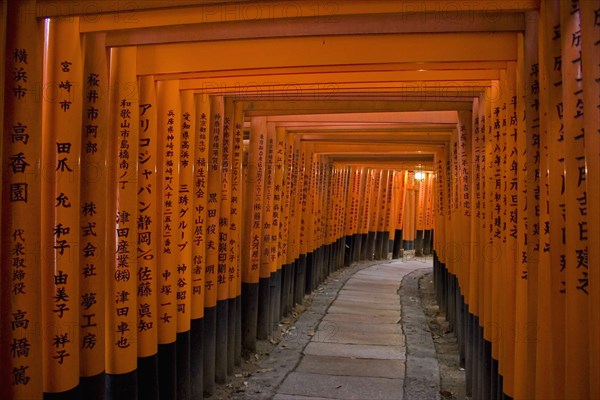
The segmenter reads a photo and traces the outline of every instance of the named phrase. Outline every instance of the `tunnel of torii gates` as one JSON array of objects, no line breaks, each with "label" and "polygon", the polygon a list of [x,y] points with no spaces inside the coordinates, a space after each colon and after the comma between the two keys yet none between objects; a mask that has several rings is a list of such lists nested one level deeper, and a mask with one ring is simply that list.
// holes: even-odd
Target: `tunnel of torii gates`
[{"label": "tunnel of torii gates", "polygon": [[596,1],[293,1],[289,2],[173,1],[106,2],[21,0],[1,2],[2,164],[0,399],[189,399],[211,394],[259,339],[268,338],[283,317],[334,270],[359,260],[396,258],[408,250],[433,255],[438,301],[457,331],[469,394],[478,399],[600,399],[600,192],[599,82],[600,4]]}]

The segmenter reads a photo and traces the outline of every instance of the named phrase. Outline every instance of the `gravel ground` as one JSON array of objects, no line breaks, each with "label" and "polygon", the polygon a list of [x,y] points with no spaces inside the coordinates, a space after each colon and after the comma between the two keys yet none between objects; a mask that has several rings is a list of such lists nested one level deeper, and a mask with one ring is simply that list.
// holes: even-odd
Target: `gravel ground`
[{"label": "gravel ground", "polygon": [[466,399],[465,376],[465,371],[459,367],[459,352],[457,339],[448,321],[446,321],[444,313],[440,311],[436,301],[432,273],[427,273],[420,279],[419,286],[422,306],[425,314],[429,322],[429,328],[431,332],[436,350],[439,364],[441,382],[440,385],[440,392],[442,399]]}]

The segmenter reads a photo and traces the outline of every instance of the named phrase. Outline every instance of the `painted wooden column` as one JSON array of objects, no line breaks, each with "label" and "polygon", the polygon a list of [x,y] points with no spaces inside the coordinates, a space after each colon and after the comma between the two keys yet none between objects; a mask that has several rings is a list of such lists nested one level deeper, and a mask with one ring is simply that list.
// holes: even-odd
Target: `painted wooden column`
[{"label": "painted wooden column", "polygon": [[360,259],[363,260],[367,259],[368,250],[367,249],[368,238],[370,209],[372,192],[373,188],[372,173],[371,169],[365,167],[364,172],[364,190],[361,194],[362,201],[361,206],[361,230],[360,228],[361,236],[361,246]]},{"label": "painted wooden column", "polygon": [[42,111],[42,96],[35,94],[42,87],[43,43],[43,24],[35,19],[35,1],[28,0],[7,3],[6,26],[6,56],[4,60],[4,88],[2,108],[3,118],[3,134],[0,145],[2,168],[1,229],[2,237],[0,265],[3,272],[0,277],[0,360],[0,398],[22,399],[41,398],[43,391],[42,361],[46,354],[41,347],[51,345],[39,334],[42,324],[42,303],[41,284],[52,278],[41,274],[39,266],[45,255],[40,253],[41,186],[42,172],[46,173],[39,161],[42,157],[42,125],[39,117]]},{"label": "painted wooden column", "polygon": [[294,293],[293,299],[295,304],[302,304],[304,298],[306,282],[306,261],[301,250],[301,230],[303,214],[303,206],[305,171],[304,173],[305,158],[299,137],[289,137],[288,140],[294,140],[294,173],[292,177],[293,181],[290,181],[290,186],[294,188],[294,199],[293,212],[294,224],[292,228],[292,237],[288,237],[288,253],[291,253],[291,258],[295,264],[295,284],[293,289]]},{"label": "painted wooden column", "polygon": [[355,233],[353,229],[355,222],[355,214],[356,202],[358,199],[357,186],[358,178],[358,171],[356,167],[348,166],[350,170],[349,181],[349,192],[345,206],[345,210],[344,217],[346,221],[345,229],[344,233],[346,237],[345,242],[349,248],[347,250],[344,265],[349,266],[353,261],[353,253],[356,246],[354,239],[354,235]]},{"label": "painted wooden column", "polygon": [[307,160],[305,181],[307,182],[306,197],[306,208],[303,220],[305,231],[307,258],[307,283],[306,290],[307,294],[311,293],[315,288],[316,256],[314,245],[314,223],[315,219],[313,211],[315,207],[316,164],[314,152],[312,148],[307,148]]},{"label": "painted wooden column", "polygon": [[[107,277],[106,311],[107,371],[107,398],[131,398],[137,396],[137,298],[136,294],[138,265],[136,252],[138,235],[137,223],[138,205],[137,201],[138,183],[138,164],[136,159],[139,143],[139,97],[135,67],[137,57],[135,48],[126,47],[110,49],[110,131],[110,148],[113,153],[109,164],[110,168],[109,182],[113,182],[114,187],[109,199],[109,218],[107,224],[109,239],[106,249],[113,258]],[[89,247],[90,251],[102,251]]]},{"label": "painted wooden column", "polygon": [[503,378],[503,393],[514,398],[514,370],[515,360],[516,332],[515,314],[517,305],[516,300],[517,269],[519,264],[517,257],[521,258],[521,254],[517,254],[520,212],[519,207],[519,189],[526,190],[525,182],[519,182],[519,173],[523,166],[519,161],[519,155],[525,151],[517,146],[520,135],[518,122],[519,118],[518,108],[521,102],[516,91],[516,63],[510,62],[505,73],[501,74],[505,81],[503,88],[507,95],[505,112],[503,123],[505,142],[504,158],[506,161],[502,168],[504,193],[503,198],[505,209],[505,222],[502,240],[505,258],[503,276],[505,282],[505,290],[502,294],[502,329],[501,334],[504,341],[502,347],[501,373]]},{"label": "painted wooden column", "polygon": [[41,398],[43,390],[42,360],[44,356],[42,346],[48,346],[39,333],[42,326],[42,314],[40,310],[42,304],[41,289],[42,280],[51,279],[42,275],[40,269],[40,220],[41,188],[42,126],[39,116],[42,110],[42,98],[37,91],[42,88],[43,42],[43,24],[35,19],[35,1],[21,1],[7,3],[6,26],[6,57],[3,61],[4,65],[3,133],[1,145],[2,157],[2,198],[0,202],[2,214],[2,234],[1,263],[4,273],[0,275],[0,309],[2,321],[0,325],[0,389],[0,397],[18,399]]},{"label": "painted wooden column", "polygon": [[259,302],[258,315],[257,338],[260,340],[266,340],[271,330],[270,311],[270,281],[272,273],[271,246],[271,236],[273,213],[272,209],[273,205],[274,175],[274,161],[275,143],[276,137],[275,128],[272,124],[268,124],[267,127],[265,149],[265,175],[263,196],[261,234],[260,263]]},{"label": "painted wooden column", "polygon": [[[83,62],[77,18],[69,19],[50,19],[45,21],[46,43],[44,66],[44,100],[42,108],[42,139],[44,143],[44,152],[42,156],[42,198],[47,199],[42,205],[42,289],[42,344],[44,355],[42,362],[44,377],[44,393],[47,398],[77,396],[79,392],[80,348],[80,332],[78,328],[80,320],[79,256],[80,240],[80,178],[81,130],[83,99],[82,90]],[[17,235],[13,241],[25,241]],[[23,189],[22,196],[28,195]],[[96,323],[91,317],[90,324]]]},{"label": "painted wooden column", "polygon": [[265,164],[266,126],[266,117],[254,117],[251,122],[251,127],[248,164],[246,196],[248,200],[245,215],[245,239],[243,248],[246,253],[246,261],[242,266],[242,302],[243,306],[242,321],[242,329],[243,347],[250,351],[255,351],[256,347],[259,290],[261,235],[263,195]]},{"label": "painted wooden column", "polygon": [[397,170],[392,170],[392,177],[391,200],[391,205],[389,211],[389,221],[388,219],[389,235],[390,240],[392,243],[392,259],[396,258],[397,241],[396,235],[397,219],[399,203],[399,198],[401,194],[401,190],[400,179],[401,172]]},{"label": "painted wooden column", "polygon": [[587,172],[585,142],[584,103],[583,62],[580,1],[573,1],[568,3],[560,2],[560,20],[562,49],[561,53],[562,65],[562,89],[563,101],[562,106],[564,130],[565,204],[565,216],[566,240],[565,255],[566,259],[565,270],[566,313],[565,318],[565,384],[566,390],[565,397],[576,399],[588,399],[590,394],[589,375],[590,326],[589,311],[590,298],[589,275],[589,221],[587,209],[588,200],[587,193]]},{"label": "painted wooden column", "polygon": [[159,213],[160,205],[158,171],[159,154],[158,141],[156,84],[153,76],[141,76],[139,80],[140,99],[139,106],[139,148],[137,161],[138,165],[138,189],[137,193],[138,211],[137,223],[138,231],[137,247],[138,255],[137,288],[138,307],[137,311],[138,351],[138,398],[157,399],[159,394],[158,379],[158,294],[156,288],[159,277],[157,260],[159,252],[161,217]]},{"label": "painted wooden column", "polygon": [[161,206],[161,234],[158,261],[158,281],[157,285],[158,295],[158,339],[159,379],[160,397],[170,397],[175,398],[177,394],[177,344],[177,292],[179,253],[179,208],[178,204],[181,137],[181,105],[179,89],[179,81],[174,80],[156,81],[157,111],[157,129],[159,156],[159,170],[158,177]]},{"label": "painted wooden column", "polygon": [[375,249],[375,258],[380,260],[383,259],[383,247],[385,226],[386,206],[387,193],[388,181],[388,170],[382,168],[379,181],[379,191],[377,207],[378,209],[376,234]]},{"label": "painted wooden column", "polygon": [[81,162],[80,253],[79,259],[80,269],[80,297],[81,379],[82,397],[103,399],[105,395],[105,361],[106,345],[104,340],[105,320],[105,292],[101,289],[105,284],[108,257],[106,251],[99,251],[92,260],[89,253],[90,246],[99,249],[106,249],[106,233],[107,213],[106,194],[108,190],[107,183],[107,172],[104,167],[107,160],[109,136],[108,83],[109,79],[104,38],[103,34],[86,34],[83,38],[84,58],[82,124],[81,130],[82,144]]},{"label": "painted wooden column", "polygon": [[377,169],[375,170],[371,170],[371,174],[370,178],[372,182],[371,184],[371,188],[369,204],[369,226],[367,242],[367,260],[374,260],[374,253],[376,236],[377,226],[377,219],[379,207],[378,206],[378,199],[380,190],[380,180],[381,170]]},{"label": "painted wooden column", "polygon": [[536,343],[538,339],[537,328],[537,299],[538,270],[541,255],[542,235],[545,225],[542,217],[547,209],[542,201],[543,193],[548,191],[542,185],[542,175],[546,175],[546,157],[542,156],[541,148],[539,103],[540,77],[538,54],[538,13],[531,13],[529,17],[522,43],[519,48],[517,78],[519,127],[517,148],[527,150],[519,154],[519,186],[525,185],[526,191],[518,190],[518,212],[523,218],[518,218],[518,229],[516,281],[516,296],[515,363],[514,372],[515,376],[514,399],[533,398],[535,391],[535,371]]},{"label": "painted wooden column", "polygon": [[424,255],[430,255],[432,250],[433,223],[434,211],[434,178],[432,173],[427,173],[427,199],[426,206],[424,241]]},{"label": "painted wooden column", "polygon": [[291,297],[292,280],[291,249],[294,243],[290,243],[290,232],[292,221],[292,189],[294,181],[294,144],[290,137],[286,134],[284,141],[284,175],[283,179],[284,183],[281,210],[281,216],[282,224],[280,233],[281,247],[281,284],[280,307],[280,316],[282,317],[288,314],[291,310],[291,304],[293,300]]},{"label": "painted wooden column", "polygon": [[228,258],[230,205],[231,199],[231,172],[230,165],[231,155],[232,115],[234,111],[232,100],[227,100],[219,109],[221,113],[220,147],[219,151],[220,185],[219,195],[218,242],[217,283],[218,288],[217,299],[217,328],[216,349],[217,353],[215,375],[217,383],[226,383],[227,374],[229,317],[229,286],[228,271],[230,263]]},{"label": "painted wooden column", "polygon": [[323,267],[323,249],[321,246],[321,228],[323,212],[323,199],[324,195],[322,190],[324,179],[324,166],[322,156],[318,154],[314,154],[315,170],[314,168],[315,178],[313,188],[313,213],[314,217],[312,222],[314,262],[313,267],[313,274],[314,288],[318,287],[321,282]]},{"label": "painted wooden column", "polygon": [[402,257],[404,248],[403,241],[403,223],[405,208],[406,185],[407,175],[407,170],[400,170],[398,181],[399,191],[398,196],[396,202],[397,202],[395,218],[394,248],[393,257],[395,259]]},{"label": "painted wooden column", "polygon": [[306,213],[307,209],[307,202],[309,182],[308,170],[310,164],[307,157],[306,147],[304,143],[299,142],[299,177],[302,181],[302,185],[299,186],[299,212],[298,235],[298,251],[300,255],[300,266],[304,282],[304,288],[303,295],[309,293],[307,289],[309,284],[308,273],[308,267],[307,263],[308,253],[306,234],[307,229],[306,225],[307,217]]},{"label": "painted wooden column", "polygon": [[[562,86],[563,80],[562,72],[561,29],[559,2],[545,2],[541,6],[542,17],[544,21],[541,41],[542,49],[540,60],[544,60],[544,65],[540,67],[547,89],[544,96],[540,96],[540,101],[545,110],[548,134],[549,160],[550,232],[550,308],[542,311],[542,318],[550,318],[550,326],[565,326],[566,300],[565,292],[566,278],[566,262],[565,193],[566,187],[565,176],[564,115]],[[550,367],[546,364],[537,366],[538,382],[536,386],[536,397],[565,398],[565,329],[554,329],[549,332],[552,341],[548,351],[550,355]]]},{"label": "painted wooden column", "polygon": [[590,290],[589,307],[590,329],[589,344],[590,342],[589,368],[590,398],[600,398],[600,271],[593,267],[600,265],[600,247],[596,244],[600,243],[600,225],[592,221],[600,221],[600,136],[599,132],[600,120],[599,105],[600,93],[600,64],[594,61],[600,59],[600,6],[594,2],[580,1],[580,6],[582,62],[582,75],[585,88],[583,95],[584,108],[585,154],[587,172],[586,176],[587,196],[587,214],[589,223],[588,242],[588,265],[592,267],[588,271],[588,277]]},{"label": "painted wooden column", "polygon": [[190,368],[191,382],[191,395],[193,399],[202,399],[204,395],[204,347],[205,285],[205,280],[207,241],[206,237],[207,225],[208,167],[210,146],[209,121],[211,108],[209,97],[198,93],[195,97],[195,105],[196,109],[195,116],[196,121],[194,159],[194,188],[193,192],[194,220],[191,296],[191,363]]},{"label": "painted wooden column", "polygon": [[271,242],[271,256],[272,256],[270,289],[271,305],[270,313],[271,315],[271,325],[269,329],[270,334],[277,335],[278,323],[280,319],[281,305],[281,270],[282,266],[285,261],[282,256],[282,248],[283,244],[281,239],[283,223],[282,218],[283,215],[282,210],[284,193],[285,157],[285,138],[286,134],[285,129],[281,127],[277,127],[276,132],[274,154],[274,172],[272,216]]},{"label": "painted wooden column", "polygon": [[496,398],[498,391],[499,362],[503,348],[502,323],[503,312],[502,300],[505,281],[503,273],[505,269],[506,255],[503,251],[504,224],[506,220],[503,181],[503,161],[505,153],[506,133],[505,119],[508,94],[506,92],[505,77],[501,75],[498,83],[498,94],[492,98],[491,111],[491,131],[489,131],[489,159],[485,159],[489,167],[488,181],[490,188],[488,203],[490,212],[489,233],[489,239],[493,249],[498,251],[498,256],[490,259],[489,267],[490,277],[490,313],[487,325],[484,328],[484,335],[491,345],[491,377],[490,398]]},{"label": "painted wooden column", "polygon": [[325,276],[328,276],[335,268],[334,254],[335,250],[333,245],[335,232],[334,221],[336,210],[336,204],[339,193],[339,179],[340,171],[335,164],[330,163],[329,178],[326,187],[327,198],[326,199],[327,213],[325,223],[326,223],[325,230],[325,237],[324,241],[326,252],[326,261],[327,267],[325,272]]},{"label": "painted wooden column", "polygon": [[485,155],[482,175],[482,179],[484,183],[484,211],[482,224],[483,252],[483,269],[481,291],[481,296],[483,300],[482,314],[480,318],[480,323],[482,339],[482,363],[480,368],[484,382],[481,387],[480,396],[484,398],[489,396],[490,387],[491,361],[491,345],[486,327],[491,318],[491,261],[498,257],[498,253],[495,248],[492,242],[490,233],[492,221],[490,200],[492,196],[491,190],[493,186],[489,179],[490,171],[489,164],[492,157],[491,145],[492,141],[490,140],[492,125],[492,97],[497,95],[497,91],[490,89],[486,91],[484,115],[485,120],[484,125],[484,149]]},{"label": "painted wooden column", "polygon": [[177,190],[177,212],[179,216],[176,245],[178,258],[176,287],[177,311],[177,390],[179,399],[191,399],[191,312],[193,249],[194,221],[193,189],[194,185],[194,157],[196,124],[195,111],[195,94],[191,91],[180,91],[181,111],[181,135],[179,153],[179,186]]},{"label": "painted wooden column", "polygon": [[416,215],[416,200],[415,185],[414,172],[408,172],[408,175],[406,187],[406,195],[404,212],[403,223],[403,232],[404,250],[414,250],[415,229]]},{"label": "painted wooden column", "polygon": [[216,374],[216,364],[217,328],[218,320],[222,315],[218,314],[219,267],[219,248],[220,200],[222,164],[222,134],[224,118],[224,103],[222,97],[211,97],[208,134],[210,135],[210,146],[208,162],[208,183],[206,217],[206,252],[205,285],[204,348],[204,391],[207,396],[215,392]]},{"label": "painted wooden column", "polygon": [[[234,369],[235,348],[236,310],[235,300],[237,296],[236,259],[238,254],[234,237],[237,225],[233,225],[232,219],[237,213],[237,206],[239,199],[233,199],[233,175],[235,167],[233,156],[236,127],[235,117],[236,111],[234,100],[227,100],[225,107],[225,120],[223,129],[222,196],[227,193],[228,198],[223,200],[221,210],[221,219],[222,233],[226,232],[226,236],[220,235],[220,243],[225,242],[225,247],[220,249],[222,261],[225,266],[225,279],[227,283],[227,293],[226,297],[227,307],[227,325],[226,340],[227,350],[225,359],[226,363],[226,375],[232,374]],[[238,180],[235,185],[239,184],[239,175],[237,175]],[[240,127],[238,134],[242,135]]]},{"label": "painted wooden column", "polygon": [[416,204],[415,215],[416,219],[415,228],[415,256],[423,256],[424,234],[424,221],[426,210],[426,203],[427,189],[425,177],[426,175],[424,172],[421,179],[417,181],[415,186],[417,187],[416,193]]},{"label": "painted wooden column", "polygon": [[357,255],[359,239],[358,236],[358,223],[359,219],[358,216],[360,197],[360,175],[361,171],[358,166],[350,166],[350,191],[346,207],[346,218],[347,222],[346,229],[346,235],[349,239],[350,246],[348,258],[345,264],[348,266],[355,261],[357,261]]},{"label": "painted wooden column", "polygon": [[305,160],[303,199],[302,221],[301,236],[302,240],[301,245],[301,250],[306,256],[306,282],[305,293],[310,294],[314,288],[312,280],[313,272],[312,236],[311,226],[312,216],[312,203],[313,163],[312,146],[302,142],[302,154],[304,154]]},{"label": "painted wooden column", "polygon": [[[546,395],[552,390],[552,385],[548,385],[546,380],[551,372],[546,369],[539,370],[539,365],[551,365],[552,359],[552,336],[540,334],[537,332],[550,332],[551,326],[550,316],[551,306],[550,244],[550,218],[549,173],[549,145],[550,137],[546,118],[540,118],[539,123],[539,150],[540,154],[539,165],[540,174],[539,183],[540,188],[539,209],[540,213],[539,218],[540,231],[537,268],[535,280],[531,274],[532,270],[531,265],[536,261],[528,254],[528,283],[535,285],[536,292],[534,297],[531,288],[528,293],[532,313],[535,317],[532,328],[538,333],[535,337],[532,348],[534,353],[531,367],[533,378],[533,384],[529,385],[534,397],[539,393]],[[545,63],[541,55],[543,48],[543,43],[539,43],[540,49],[540,61],[537,71],[539,86],[539,92],[538,101],[542,99],[547,92],[545,69]],[[540,117],[546,112],[547,102],[538,102],[538,112]],[[544,22],[541,17],[538,21],[538,30],[542,29]],[[528,231],[530,229],[528,213]]]},{"label": "painted wooden column", "polygon": [[230,272],[234,277],[229,286],[230,298],[234,295],[235,311],[235,320],[233,361],[235,365],[241,365],[242,348],[241,346],[242,332],[241,319],[242,305],[241,301],[242,273],[242,233],[244,229],[243,218],[244,191],[243,184],[242,166],[243,162],[243,127],[244,119],[242,103],[236,101],[235,106],[233,122],[233,140],[232,144],[233,148],[231,166],[231,196],[230,219],[230,231],[231,235],[230,242],[231,267]]},{"label": "painted wooden column", "polygon": [[481,102],[479,97],[474,99],[471,125],[472,135],[470,150],[470,156],[472,168],[469,178],[470,198],[471,203],[469,224],[470,234],[466,239],[471,243],[465,256],[469,258],[469,287],[466,299],[468,306],[468,324],[467,343],[470,348],[467,352],[466,365],[466,394],[471,397],[478,391],[478,355],[479,336],[477,330],[480,300],[478,291],[480,267],[480,231],[479,226],[481,218],[481,183],[480,185],[482,155],[481,146],[482,139],[480,121]]}]

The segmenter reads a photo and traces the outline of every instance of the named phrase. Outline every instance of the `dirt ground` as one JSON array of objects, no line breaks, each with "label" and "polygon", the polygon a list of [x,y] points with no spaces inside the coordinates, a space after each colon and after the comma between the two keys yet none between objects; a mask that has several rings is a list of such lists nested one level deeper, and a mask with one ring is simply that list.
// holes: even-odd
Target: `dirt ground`
[{"label": "dirt ground", "polygon": [[[441,398],[445,400],[456,399],[465,399],[465,371],[459,367],[458,345],[456,338],[444,316],[440,311],[436,302],[432,277],[432,273],[428,273],[420,279],[419,286],[423,310],[429,321],[429,329],[432,335],[438,358],[441,378],[440,387]],[[266,341],[257,341],[257,352],[252,354],[244,354],[241,366],[235,367],[234,374],[228,378],[228,383],[223,385],[217,385],[215,393],[210,399],[217,400],[229,400],[234,394],[244,393],[247,379],[253,375],[268,372],[259,369],[259,365],[263,359],[268,358],[271,352],[278,344],[282,336],[289,332],[298,318],[311,304],[313,296],[308,296],[304,305],[298,305],[290,316],[286,317],[279,325],[279,338]]]},{"label": "dirt ground", "polygon": [[424,312],[428,319],[430,331],[431,331],[438,358],[440,373],[440,392],[442,399],[466,399],[465,379],[465,371],[459,365],[459,352],[457,339],[449,324],[445,319],[444,313],[440,311],[436,301],[432,273],[427,273],[421,279],[419,283],[421,302]]}]

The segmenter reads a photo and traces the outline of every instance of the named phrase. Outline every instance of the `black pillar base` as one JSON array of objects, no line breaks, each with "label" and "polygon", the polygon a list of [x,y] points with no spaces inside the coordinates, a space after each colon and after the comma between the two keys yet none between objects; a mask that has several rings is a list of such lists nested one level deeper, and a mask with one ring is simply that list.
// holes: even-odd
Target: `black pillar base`
[{"label": "black pillar base", "polygon": [[204,327],[204,357],[203,374],[204,392],[205,396],[210,396],[215,392],[216,369],[216,341],[217,319],[217,306],[205,308]]},{"label": "black pillar base", "polygon": [[177,393],[177,399],[186,400],[191,399],[191,380],[190,373],[191,361],[190,357],[191,353],[191,338],[190,331],[177,333],[176,346],[176,351],[177,373],[176,381]]},{"label": "black pillar base", "polygon": [[[177,394],[177,362],[176,358],[177,354],[176,342],[158,345],[158,356],[159,378],[159,390],[160,398],[176,398]],[[116,391],[121,392],[121,389],[117,387]]]},{"label": "black pillar base", "polygon": [[[138,358],[138,366],[137,370],[139,386],[138,393],[138,400],[144,400],[146,399],[159,400],[159,381],[158,358],[158,354],[146,357]],[[90,397],[82,397],[87,399]]]},{"label": "black pillar base", "polygon": [[415,256],[423,256],[423,230],[418,230],[417,229],[414,243],[415,247]]},{"label": "black pillar base", "polygon": [[[83,377],[80,378],[80,382],[81,398],[88,400],[105,400],[106,377],[106,373],[101,373],[95,376]],[[138,358],[138,379],[143,382],[140,378],[140,368],[141,366]],[[154,383],[158,383],[157,382],[158,373],[156,368],[155,373],[155,378]],[[157,397],[147,397],[152,400],[157,399]]]},{"label": "black pillar base", "polygon": [[301,258],[299,258],[294,262],[295,268],[294,291],[293,299],[295,304],[302,304],[304,297],[304,288],[305,284],[304,280],[305,274],[305,266],[302,265]]},{"label": "black pillar base", "polygon": [[242,339],[242,349],[251,352],[256,352],[257,321],[258,313],[258,303],[259,283],[244,283],[243,281],[242,286],[241,315],[242,331],[241,335]]},{"label": "black pillar base", "polygon": [[392,253],[392,258],[394,259],[398,259],[402,257],[401,250],[402,252],[403,246],[403,240],[402,238],[403,234],[402,230],[395,230],[394,239],[394,245]]},{"label": "black pillar base", "polygon": [[243,339],[242,328],[242,309],[243,311],[242,302],[242,298],[240,294],[235,300],[236,308],[236,324],[235,341],[235,345],[234,362],[236,366],[242,366],[242,354],[243,344],[242,337]]},{"label": "black pillar base", "polygon": [[[190,339],[191,347],[190,358],[191,362],[190,367],[191,393],[191,398],[195,400],[203,399],[203,376],[204,354],[204,318],[191,319],[191,335]],[[146,399],[144,397],[140,397],[140,400]]]},{"label": "black pillar base", "polygon": [[430,230],[425,230],[424,232],[423,247],[423,254],[426,255],[430,255],[432,251],[432,231]]},{"label": "black pillar base", "polygon": [[271,321],[271,335],[278,329],[278,324],[282,317],[281,298],[281,277],[282,273],[280,269],[271,274],[270,286],[271,306],[271,312],[272,316]]},{"label": "black pillar base", "polygon": [[375,248],[376,236],[376,232],[369,232],[367,235],[367,260],[374,260],[375,256]]},{"label": "black pillar base", "polygon": [[237,324],[236,311],[236,298],[232,298],[227,300],[228,304],[228,311],[227,352],[227,374],[229,375],[233,374],[234,370],[235,360],[235,350],[236,330],[239,328],[235,325]]},{"label": "black pillar base", "polygon": [[[138,398],[138,391],[137,372],[135,370],[129,373],[116,375],[106,374],[106,398],[113,400],[128,400]],[[68,393],[64,393],[66,394],[59,397],[54,397],[48,398],[44,393],[44,399],[63,399],[67,400],[73,398],[79,399],[81,397],[70,397]]]},{"label": "black pillar base", "polygon": [[221,384],[227,383],[227,362],[228,340],[228,319],[229,315],[228,310],[228,299],[217,301],[216,324],[216,347],[215,351],[218,357],[215,357],[215,382]]},{"label": "black pillar base", "polygon": [[314,288],[313,284],[314,274],[314,252],[309,252],[306,256],[306,279],[305,294],[310,294],[313,292]]},{"label": "black pillar base", "polygon": [[361,243],[360,256],[360,260],[365,260],[367,259],[368,249],[367,251],[368,243],[368,233],[364,234],[361,234]]},{"label": "black pillar base", "polygon": [[269,319],[270,309],[270,278],[262,278],[262,276],[259,280],[258,306],[257,325],[257,339],[261,340],[265,340],[268,338],[270,331],[270,323]]}]

